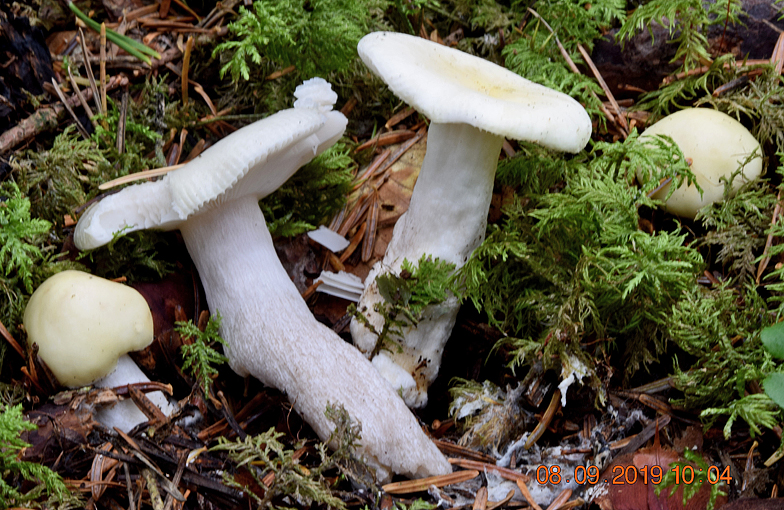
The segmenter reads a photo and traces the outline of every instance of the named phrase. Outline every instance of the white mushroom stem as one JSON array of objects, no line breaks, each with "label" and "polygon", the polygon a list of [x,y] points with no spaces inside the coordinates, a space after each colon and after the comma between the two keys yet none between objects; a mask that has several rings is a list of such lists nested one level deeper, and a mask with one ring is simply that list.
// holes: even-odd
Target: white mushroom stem
[{"label": "white mushroom stem", "polygon": [[391,471],[416,477],[452,472],[450,466],[434,445],[422,432],[417,422],[391,387],[356,350],[323,325],[315,320],[279,261],[255,197],[242,197],[194,217],[181,226],[182,234],[204,285],[209,308],[222,314],[222,333],[229,343],[228,354],[232,368],[240,374],[250,374],[266,384],[285,391],[296,409],[323,440],[327,440],[335,426],[324,414],[328,404],[341,405],[362,425],[361,444],[358,453],[385,479]]},{"label": "white mushroom stem", "polygon": [[[432,123],[429,129],[427,150],[408,210],[397,223],[383,261],[375,265],[366,281],[366,288],[357,309],[366,316],[377,331],[381,331],[385,319],[373,309],[376,303],[384,303],[374,278],[384,272],[399,273],[404,259],[416,263],[424,254],[450,262],[458,268],[463,266],[472,252],[484,239],[496,168],[504,138],[466,124]],[[401,344],[402,350],[392,346],[380,352],[373,360],[374,365],[401,393],[408,406],[421,407],[427,403],[427,389],[437,376],[443,351],[456,319],[459,304],[454,297],[443,303],[427,307],[417,327],[404,328],[402,337],[393,337]],[[374,351],[379,337],[358,320],[350,326],[355,345],[368,356]]]},{"label": "white mushroom stem", "polygon": [[[140,423],[148,421],[148,419],[130,398],[117,402],[114,406],[97,410],[94,414],[97,421],[110,429],[116,427],[122,431],[127,432]],[[113,388],[137,383],[150,382],[150,380],[128,354],[121,355],[114,370],[108,375],[94,383],[95,387],[106,388]],[[174,408],[163,393],[159,391],[147,393],[147,398],[161,410],[167,417],[174,413]]]},{"label": "white mushroom stem", "polygon": [[301,166],[336,142],[345,130],[347,118],[332,109],[337,97],[327,82],[315,77],[296,89],[296,105],[239,130],[220,141],[184,167],[167,174],[161,181],[129,187],[91,207],[80,219],[73,238],[80,249],[93,248],[109,242],[115,233],[159,226],[168,229],[180,228],[205,288],[210,310],[223,314],[221,333],[227,344],[232,367],[240,374],[253,376],[288,393],[294,407],[325,441],[335,428],[324,416],[328,404],[342,405],[363,428],[359,452],[384,480],[393,472],[417,477],[451,473],[450,465],[425,434],[393,389],[358,351],[315,320],[278,260],[257,201],[276,189]]}]

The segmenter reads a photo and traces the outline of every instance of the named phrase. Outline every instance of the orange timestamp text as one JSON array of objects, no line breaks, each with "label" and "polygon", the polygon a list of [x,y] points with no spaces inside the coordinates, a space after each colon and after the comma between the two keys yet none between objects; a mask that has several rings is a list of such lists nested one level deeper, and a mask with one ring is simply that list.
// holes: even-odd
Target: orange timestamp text
[{"label": "orange timestamp text", "polygon": [[[616,485],[629,485],[638,483],[658,485],[664,480],[665,470],[659,465],[637,467],[633,465],[624,466],[620,465],[615,465],[609,470],[602,473],[596,465],[570,467],[564,470],[558,465],[539,465],[536,471],[536,481],[543,485],[548,484],[557,485],[563,482],[594,485],[601,482]],[[674,475],[674,485],[709,482],[711,484],[724,483],[728,484],[732,481],[729,465],[722,470],[717,466],[710,466],[705,473],[702,468],[695,468],[689,465],[683,466],[676,464],[670,470]]]}]

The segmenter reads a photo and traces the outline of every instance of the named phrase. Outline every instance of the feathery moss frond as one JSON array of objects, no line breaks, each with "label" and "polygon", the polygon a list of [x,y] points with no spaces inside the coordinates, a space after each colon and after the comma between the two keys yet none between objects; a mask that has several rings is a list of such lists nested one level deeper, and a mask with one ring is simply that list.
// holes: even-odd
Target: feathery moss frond
[{"label": "feathery moss frond", "polygon": [[199,383],[205,395],[209,395],[213,379],[219,373],[215,366],[228,362],[228,358],[216,350],[213,346],[221,345],[226,346],[225,342],[219,333],[221,318],[219,313],[209,319],[203,332],[191,321],[179,321],[175,323],[175,331],[184,338],[192,339],[192,344],[183,344],[181,348],[183,356],[183,371],[189,372]]},{"label": "feathery moss frond", "polygon": [[[25,431],[35,430],[36,426],[25,419],[22,412],[21,404],[3,409],[0,415],[0,506],[7,508],[21,506],[27,502],[35,501],[45,494],[60,502],[64,502],[73,498],[60,475],[45,466],[37,463],[19,460],[19,456],[22,450],[30,445],[21,439],[20,434]],[[20,478],[37,484],[33,489],[27,492],[22,492]]]}]

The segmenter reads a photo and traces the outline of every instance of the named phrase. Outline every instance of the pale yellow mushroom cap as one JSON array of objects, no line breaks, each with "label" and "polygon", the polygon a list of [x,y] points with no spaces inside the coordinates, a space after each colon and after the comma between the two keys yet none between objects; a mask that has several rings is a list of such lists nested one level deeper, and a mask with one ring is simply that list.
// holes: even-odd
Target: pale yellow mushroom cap
[{"label": "pale yellow mushroom cap", "polygon": [[362,37],[358,45],[358,53],[365,64],[388,85],[395,94],[436,123],[467,124],[490,133],[512,139],[534,142],[550,149],[576,153],[583,149],[591,136],[592,126],[590,117],[579,103],[567,95],[535,83],[489,61],[421,38],[399,33],[375,32]]},{"label": "pale yellow mushroom cap", "polygon": [[24,321],[29,343],[37,343],[39,350],[39,355],[62,385],[72,387],[88,385],[112,372],[120,355],[143,349],[153,341],[153,321],[151,312],[144,298],[133,288],[82,272],[69,270],[56,274],[45,281],[32,295],[25,311]]},{"label": "pale yellow mushroom cap", "polygon": [[[729,178],[756,150],[757,156],[746,164],[742,173],[736,176],[732,183],[732,196],[741,185],[758,178],[762,171],[762,162],[760,144],[745,127],[735,119],[721,112],[705,108],[691,108],[674,113],[662,119],[645,130],[640,139],[657,135],[667,135],[678,145],[685,157],[691,160],[691,169],[703,191],[702,198],[694,185],[682,186],[673,192],[672,196],[666,201],[666,209],[673,214],[692,219],[702,207],[723,200],[724,186],[721,177]],[[652,196],[657,199],[664,199],[669,189],[669,184]],[[638,170],[638,181],[642,177]]]}]

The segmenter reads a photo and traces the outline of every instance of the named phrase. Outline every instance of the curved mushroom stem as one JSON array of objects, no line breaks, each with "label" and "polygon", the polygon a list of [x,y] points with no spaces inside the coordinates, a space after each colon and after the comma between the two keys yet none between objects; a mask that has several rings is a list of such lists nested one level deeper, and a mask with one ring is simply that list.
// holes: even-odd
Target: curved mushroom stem
[{"label": "curved mushroom stem", "polygon": [[324,416],[327,405],[343,405],[350,415],[362,425],[361,445],[358,452],[377,472],[380,478],[386,479],[391,471],[416,477],[448,473],[451,469],[447,461],[423,432],[413,416],[391,387],[363,356],[329,329],[316,321],[277,258],[266,224],[255,197],[242,197],[189,219],[180,229],[202,281],[210,309],[222,315],[221,332],[229,347],[227,352],[232,368],[241,375],[251,374],[266,384],[285,391],[294,407],[323,440],[327,440],[336,426]]},{"label": "curved mushroom stem", "polygon": [[[114,406],[97,410],[94,414],[97,421],[110,429],[116,427],[124,432],[128,432],[138,424],[148,421],[148,419],[130,398],[117,402]],[[150,381],[128,354],[120,356],[115,368],[111,373],[94,383],[97,388],[109,388]],[[150,392],[147,396],[167,417],[171,415],[175,409],[162,392]]]},{"label": "curved mushroom stem", "polygon": [[[462,267],[472,252],[484,239],[496,168],[503,138],[465,124],[450,124],[432,123],[429,129],[426,155],[406,213],[398,221],[383,261],[376,264],[366,279],[366,288],[357,308],[377,331],[381,331],[385,319],[373,308],[384,301],[374,278],[383,272],[399,273],[404,259],[414,263],[425,254]],[[423,407],[427,402],[427,389],[437,375],[444,347],[454,325],[459,305],[455,297],[442,303],[427,307],[419,324],[403,329],[403,337],[393,337],[403,348],[383,350],[373,359],[373,363],[401,394],[410,407]],[[375,349],[379,337],[356,319],[351,323],[351,332],[356,346],[369,357]]]}]

